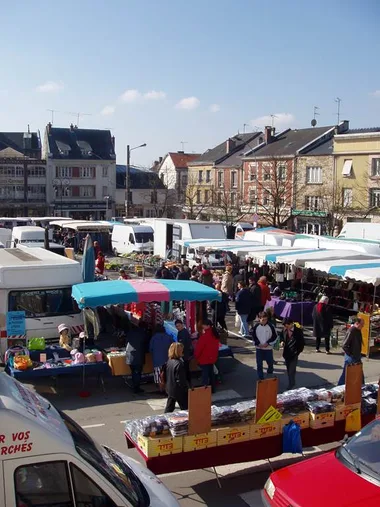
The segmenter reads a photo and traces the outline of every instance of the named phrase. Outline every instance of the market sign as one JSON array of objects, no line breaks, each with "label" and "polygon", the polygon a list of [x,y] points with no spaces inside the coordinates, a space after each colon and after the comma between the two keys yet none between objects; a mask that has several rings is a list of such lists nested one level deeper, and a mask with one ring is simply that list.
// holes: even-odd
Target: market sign
[{"label": "market sign", "polygon": [[293,216],[298,216],[317,217],[327,217],[328,215],[328,213],[323,211],[303,210],[292,209],[291,214]]},{"label": "market sign", "polygon": [[25,323],[25,311],[11,311],[7,313],[6,323],[7,335],[12,336],[24,335],[26,330]]}]

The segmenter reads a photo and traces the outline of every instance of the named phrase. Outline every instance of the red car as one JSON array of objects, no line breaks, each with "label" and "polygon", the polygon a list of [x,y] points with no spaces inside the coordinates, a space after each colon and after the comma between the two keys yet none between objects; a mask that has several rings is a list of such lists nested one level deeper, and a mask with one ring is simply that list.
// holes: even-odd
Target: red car
[{"label": "red car", "polygon": [[276,507],[319,507],[323,506],[356,507],[380,507],[380,419],[376,419],[351,438],[337,450],[281,469],[271,474],[266,483],[262,492],[262,499],[265,506]]}]

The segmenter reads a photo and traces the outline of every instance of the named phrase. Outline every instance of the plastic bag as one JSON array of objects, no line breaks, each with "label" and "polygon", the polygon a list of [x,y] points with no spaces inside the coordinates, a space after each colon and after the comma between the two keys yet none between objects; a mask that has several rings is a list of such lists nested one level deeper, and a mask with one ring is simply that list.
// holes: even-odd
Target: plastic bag
[{"label": "plastic bag", "polygon": [[28,355],[19,355],[14,358],[14,368],[21,371],[27,370],[27,369],[32,367],[33,365],[32,361]]},{"label": "plastic bag", "polygon": [[31,350],[45,350],[46,346],[45,343],[45,339],[42,337],[33,337],[28,340],[28,349]]},{"label": "plastic bag", "polygon": [[297,453],[302,454],[302,446],[301,433],[300,426],[296,423],[294,421],[290,421],[287,425],[284,426],[283,431],[283,453],[291,453],[295,454]]},{"label": "plastic bag", "polygon": [[361,413],[360,409],[356,409],[347,415],[345,425],[345,431],[348,432],[355,432],[360,431],[361,427]]},{"label": "plastic bag", "polygon": [[236,311],[235,316],[235,326],[236,328],[240,327],[240,318],[238,313]]}]

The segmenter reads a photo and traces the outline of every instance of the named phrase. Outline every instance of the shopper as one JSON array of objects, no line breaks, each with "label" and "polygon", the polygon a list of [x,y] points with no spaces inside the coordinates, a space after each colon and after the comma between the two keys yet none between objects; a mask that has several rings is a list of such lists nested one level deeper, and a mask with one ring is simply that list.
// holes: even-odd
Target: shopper
[{"label": "shopper", "polygon": [[259,322],[254,326],[252,331],[253,341],[256,347],[257,374],[260,380],[264,380],[263,365],[263,361],[265,360],[268,366],[267,374],[269,375],[273,374],[274,359],[273,358],[273,349],[272,347],[277,338],[277,334],[275,328],[268,322],[268,318],[266,312],[259,312]]},{"label": "shopper", "polygon": [[185,270],[185,267],[181,265],[180,267],[179,265],[179,270],[177,275],[176,278],[178,280],[189,280],[190,278],[190,273],[188,269]]},{"label": "shopper", "polygon": [[[348,365],[362,363],[361,357],[362,341],[362,331],[364,324],[363,319],[355,318],[352,325],[348,330],[343,341],[342,347],[344,352],[344,360],[343,371],[338,382],[338,385],[342,385],[345,384],[346,369]],[[364,384],[364,373],[363,375],[362,383]]]},{"label": "shopper", "polygon": [[94,241],[93,248],[94,246],[94,251],[95,259],[97,259],[100,252],[101,252],[101,248],[98,241]]},{"label": "shopper", "polygon": [[126,364],[130,366],[132,377],[133,392],[136,394],[144,392],[140,387],[142,371],[145,361],[145,354],[147,350],[148,337],[145,328],[144,323],[141,321],[138,327],[133,326],[126,334]]},{"label": "shopper", "polygon": [[283,357],[285,361],[288,377],[288,390],[293,389],[295,386],[296,369],[299,355],[304,349],[304,336],[302,328],[294,324],[293,320],[289,318],[285,318],[283,322],[284,329],[281,334],[280,340],[283,346]]},{"label": "shopper", "polygon": [[202,383],[204,386],[211,385],[212,392],[215,392],[215,387],[214,366],[218,359],[219,347],[219,336],[216,330],[213,326],[211,320],[205,320],[202,325],[203,332],[200,336],[197,344],[195,348],[195,357],[201,369],[202,375]]},{"label": "shopper", "polygon": [[105,258],[102,252],[100,251],[98,254],[95,265],[95,270],[96,274],[102,275],[104,274],[105,264]]},{"label": "shopper", "polygon": [[154,370],[154,380],[162,393],[163,389],[161,385],[161,371],[163,366],[166,362],[168,357],[168,351],[170,346],[173,342],[172,337],[168,334],[167,334],[163,325],[160,324],[155,327],[155,330],[150,342],[149,349],[152,355],[153,364]]},{"label": "shopper", "polygon": [[177,330],[177,341],[183,345],[183,360],[185,368],[187,382],[191,386],[190,364],[194,352],[192,342],[191,336],[188,330],[184,325],[182,321],[178,319],[175,322],[175,326]]},{"label": "shopper", "polygon": [[233,279],[234,280],[233,289],[234,294],[236,294],[237,293],[239,289],[238,286],[239,282],[244,281],[245,283],[245,270],[241,268],[238,273],[238,274],[235,275]]},{"label": "shopper", "polygon": [[160,267],[155,271],[154,278],[159,279],[163,278],[162,277],[162,272],[165,268],[166,270],[166,263],[164,262],[162,262]]},{"label": "shopper", "polygon": [[126,273],[124,269],[120,269],[119,272],[119,280],[126,280],[130,279],[129,275]]},{"label": "shopper", "polygon": [[249,325],[252,326],[253,322],[256,318],[258,314],[261,310],[262,303],[261,302],[261,290],[260,286],[256,282],[256,278],[253,276],[249,278],[249,291],[250,289],[252,299],[251,304],[251,309],[247,320]]},{"label": "shopper", "polygon": [[181,410],[188,410],[188,383],[187,383],[185,367],[183,359],[184,348],[182,343],[171,343],[168,353],[169,358],[164,368],[164,375],[167,395],[168,395],[165,411],[165,413],[173,412],[175,408],[176,401],[177,402]]},{"label": "shopper", "polygon": [[249,328],[247,320],[252,308],[252,295],[250,291],[243,280],[238,283],[238,291],[236,295],[235,305],[237,314],[238,314],[240,321],[240,333],[242,337],[249,337]]},{"label": "shopper", "polygon": [[325,342],[325,349],[327,354],[330,354],[330,339],[331,333],[333,326],[333,316],[332,311],[328,303],[329,301],[327,296],[322,296],[317,304],[314,306],[312,314],[313,324],[313,333],[316,339],[316,352],[320,352],[321,339],[324,338]]},{"label": "shopper", "polygon": [[221,296],[221,301],[217,301],[215,300],[210,303],[210,306],[212,310],[212,319],[213,325],[220,324],[221,328],[227,331],[227,326],[225,318],[228,311],[229,305],[229,299],[227,294],[221,291],[221,284],[220,282],[215,285],[215,289],[218,290]]},{"label": "shopper", "polygon": [[207,285],[205,286],[213,287],[213,276],[211,272],[208,268],[206,264],[203,264],[202,267],[201,275],[200,280],[202,284]]},{"label": "shopper", "polygon": [[225,293],[231,298],[233,297],[233,283],[232,270],[232,266],[227,266],[222,278],[221,290]]},{"label": "shopper", "polygon": [[267,283],[267,279],[265,276],[261,276],[258,282],[258,286],[260,287],[261,291],[261,306],[260,311],[263,311],[267,302],[272,300],[271,299],[270,290],[268,285]]}]

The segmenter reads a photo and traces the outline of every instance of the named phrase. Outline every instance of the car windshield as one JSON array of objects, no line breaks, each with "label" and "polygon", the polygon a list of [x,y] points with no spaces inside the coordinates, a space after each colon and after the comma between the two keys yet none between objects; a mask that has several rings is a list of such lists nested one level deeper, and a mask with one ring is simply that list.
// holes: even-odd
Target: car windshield
[{"label": "car windshield", "polygon": [[350,439],[350,440],[339,449],[337,455],[338,459],[343,458],[344,461],[348,461],[355,468],[358,473],[365,474],[380,483],[380,420],[375,420],[364,428]]},{"label": "car windshield", "polygon": [[135,507],[146,507],[150,504],[149,496],[140,480],[116,452],[108,448],[98,445],[79,425],[63,412],[59,411],[64,422],[71,435],[78,454],[113,485],[121,494],[125,498]]},{"label": "car windshield", "polygon": [[148,243],[149,241],[153,242],[154,239],[153,234],[152,232],[135,232],[136,243]]}]

